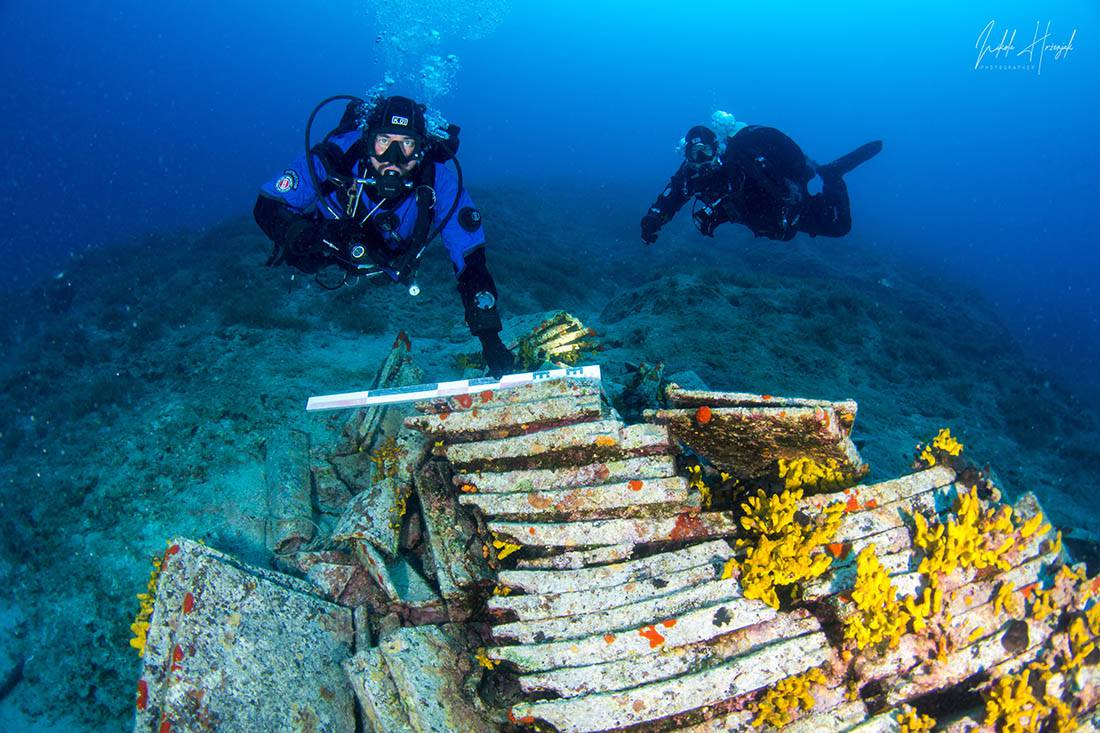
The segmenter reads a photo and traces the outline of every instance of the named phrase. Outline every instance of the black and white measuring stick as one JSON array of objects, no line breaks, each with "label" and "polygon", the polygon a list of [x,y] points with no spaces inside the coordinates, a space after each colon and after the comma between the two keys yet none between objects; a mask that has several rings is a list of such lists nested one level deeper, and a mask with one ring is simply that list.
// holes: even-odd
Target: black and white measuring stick
[{"label": "black and white measuring stick", "polygon": [[307,400],[306,411],[330,410],[399,403],[506,389],[536,382],[567,378],[582,378],[600,380],[601,374],[599,365],[590,365],[506,375],[499,380],[488,377],[475,379],[423,384],[397,388],[368,390],[357,392],[311,397]]}]

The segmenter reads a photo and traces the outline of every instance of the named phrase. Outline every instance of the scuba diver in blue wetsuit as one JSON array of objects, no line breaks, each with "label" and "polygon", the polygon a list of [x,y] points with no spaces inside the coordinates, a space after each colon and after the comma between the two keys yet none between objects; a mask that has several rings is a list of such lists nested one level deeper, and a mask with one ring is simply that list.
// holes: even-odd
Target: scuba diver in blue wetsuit
[{"label": "scuba diver in blue wetsuit", "polygon": [[[461,171],[456,159],[458,126],[451,125],[443,132],[428,129],[424,106],[402,96],[381,97],[372,106],[355,97],[339,96],[322,101],[310,116],[306,131],[306,151],[279,175],[262,186],[253,212],[256,222],[274,244],[268,266],[285,263],[315,277],[319,285],[332,290],[343,285],[349,277],[363,277],[404,284],[413,296],[420,292],[415,278],[422,253],[431,241],[440,234],[454,267],[470,333],[480,339],[488,372],[496,378],[514,368],[514,357],[500,339],[501,323],[494,280],[487,269],[481,216],[463,187]],[[311,146],[310,134],[314,118],[323,106],[335,100],[349,100],[341,122],[317,146]],[[455,163],[457,175],[444,165],[449,159]]]},{"label": "scuba diver in blue wetsuit", "polygon": [[[870,142],[830,163],[817,166],[792,139],[775,128],[750,125],[742,127],[722,142],[709,127],[693,126],[685,136],[684,161],[641,221],[641,236],[646,245],[655,242],[659,231],[691,197],[697,199],[692,214],[695,225],[704,236],[712,236],[716,227],[725,222],[744,224],[758,237],[789,242],[799,231],[814,236],[842,237],[851,230],[850,198],[842,176],[881,152],[882,141]],[[822,190],[816,194],[809,194],[808,184],[816,175],[822,179]]]}]

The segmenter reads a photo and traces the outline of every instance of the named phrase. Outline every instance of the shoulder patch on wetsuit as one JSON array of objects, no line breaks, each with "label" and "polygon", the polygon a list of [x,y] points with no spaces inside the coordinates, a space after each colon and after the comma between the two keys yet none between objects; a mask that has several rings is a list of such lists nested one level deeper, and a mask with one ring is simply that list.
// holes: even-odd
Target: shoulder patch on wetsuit
[{"label": "shoulder patch on wetsuit", "polygon": [[459,211],[458,220],[463,229],[471,233],[477,230],[481,225],[482,218],[480,212],[476,209],[472,207],[464,207]]},{"label": "shoulder patch on wetsuit", "polygon": [[292,169],[286,169],[280,177],[276,181],[274,186],[276,191],[280,193],[286,193],[290,191],[298,189],[300,180],[298,173]]}]

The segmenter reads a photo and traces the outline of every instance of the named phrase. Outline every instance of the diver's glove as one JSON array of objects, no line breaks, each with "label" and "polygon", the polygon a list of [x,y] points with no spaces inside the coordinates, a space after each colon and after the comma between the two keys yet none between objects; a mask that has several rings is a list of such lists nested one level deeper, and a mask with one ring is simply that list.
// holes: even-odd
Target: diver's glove
[{"label": "diver's glove", "polygon": [[289,261],[320,255],[340,259],[346,255],[347,246],[361,231],[357,223],[348,219],[335,220],[323,219],[319,221],[302,219],[290,226],[282,243],[281,249]]},{"label": "diver's glove", "polygon": [[499,333],[495,332],[482,332],[477,335],[482,344],[483,356],[491,376],[498,379],[505,374],[511,373],[515,366],[515,360],[513,355],[507,348],[500,338]]},{"label": "diver's glove", "polygon": [[655,243],[658,238],[658,232],[661,226],[661,222],[657,216],[651,213],[647,213],[641,220],[641,239],[648,245]]},{"label": "diver's glove", "polygon": [[286,262],[308,273],[314,272],[325,265],[335,263],[349,273],[356,273],[367,256],[367,249],[362,245],[363,231],[361,225],[350,219],[331,220],[323,219],[318,221],[306,220],[296,223],[288,230],[283,247]]},{"label": "diver's glove", "polygon": [[356,241],[361,239],[363,234],[361,226],[352,219],[342,219],[336,220],[324,219],[318,224],[316,246],[327,256],[342,262],[347,262],[350,258],[349,250]]}]

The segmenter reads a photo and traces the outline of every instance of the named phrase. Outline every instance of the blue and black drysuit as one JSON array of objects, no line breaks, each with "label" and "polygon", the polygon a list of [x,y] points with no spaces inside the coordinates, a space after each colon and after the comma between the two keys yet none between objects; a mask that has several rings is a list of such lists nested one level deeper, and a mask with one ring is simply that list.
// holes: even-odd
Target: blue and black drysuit
[{"label": "blue and black drysuit", "polygon": [[[383,200],[368,187],[363,187],[357,203],[349,205],[352,195],[339,182],[371,176],[367,134],[358,129],[330,136],[310,154],[326,205],[322,205],[306,167],[306,155],[301,155],[278,176],[262,185],[254,210],[255,220],[275,245],[268,265],[286,263],[310,275],[334,263],[352,275],[379,268],[386,274],[376,276],[396,280],[403,264],[411,263],[429,236],[438,230],[454,267],[468,327],[482,342],[487,364],[495,376],[512,367],[512,357],[500,340],[501,320],[496,304],[497,288],[487,268],[484,250],[485,237],[480,214],[464,189],[454,205],[458,184],[455,174],[442,164],[425,159],[412,171],[413,188],[394,200]],[[443,222],[454,206],[453,216]],[[342,216],[336,218],[330,208]]]}]

